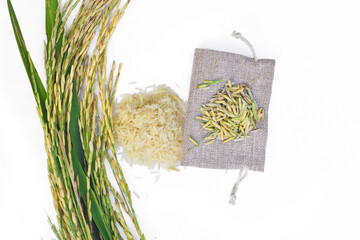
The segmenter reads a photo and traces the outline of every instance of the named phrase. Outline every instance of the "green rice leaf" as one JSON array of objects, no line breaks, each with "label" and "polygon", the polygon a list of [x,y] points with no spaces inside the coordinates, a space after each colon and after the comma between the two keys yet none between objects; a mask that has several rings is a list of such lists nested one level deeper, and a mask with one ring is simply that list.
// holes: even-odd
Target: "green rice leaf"
[{"label": "green rice leaf", "polygon": [[[44,123],[48,122],[47,121],[47,117],[45,105],[46,96],[46,92],[44,87],[35,67],[28,51],[27,50],[16,16],[12,5],[10,0],[7,0],[8,8],[9,13],[14,33],[20,54],[26,71],[32,88],[35,99],[40,110],[42,114]],[[39,103],[37,100],[38,97]]]},{"label": "green rice leaf", "polygon": [[[47,45],[48,53],[52,51],[49,50],[49,44],[51,43],[51,39],[54,35],[52,35],[53,30],[54,30],[56,21],[58,21],[57,29],[54,31],[59,32],[60,31],[59,27],[60,25],[63,29],[62,22],[62,18],[57,15],[59,6],[58,0],[47,0],[45,1],[46,7],[46,25]],[[60,37],[55,34],[55,41],[55,46],[51,46],[55,52],[55,59],[58,60],[59,54],[61,50],[63,40],[64,36],[64,32],[62,32],[61,34],[60,32]],[[49,58],[50,66],[52,63],[53,59]],[[66,55],[62,56],[64,60]]]},{"label": "green rice leaf", "polygon": [[72,93],[71,108],[70,117],[70,132],[71,140],[73,147],[75,150],[77,157],[82,167],[83,165],[84,167],[84,152],[80,136],[79,127],[80,109],[77,94],[76,88],[75,84],[73,84]]},{"label": "green rice leaf", "polygon": [[89,194],[90,199],[91,203],[91,211],[94,221],[100,232],[100,233],[104,240],[111,240],[111,233],[105,220],[103,210],[99,206],[96,196],[93,190],[91,188],[88,193],[86,187],[86,179],[87,177],[83,169],[84,163],[84,153],[80,136],[78,123],[80,116],[80,110],[75,83],[72,89],[72,103],[70,115],[70,134],[72,145],[72,151],[71,151],[74,173],[79,179],[79,188],[80,194],[84,201],[87,202],[87,194]]},{"label": "green rice leaf", "polygon": [[84,201],[86,202],[87,196],[87,194],[89,194],[90,199],[91,203],[91,211],[93,219],[100,232],[100,233],[104,240],[111,240],[111,233],[107,226],[110,224],[106,224],[106,223],[103,211],[99,206],[96,196],[93,190],[91,189],[87,193],[86,185],[87,187],[86,180],[87,176],[86,176],[84,171],[73,149],[72,148],[71,155],[72,153],[73,167],[75,176],[78,176],[79,180],[79,188],[80,194]]},{"label": "green rice leaf", "polygon": [[49,43],[51,36],[52,30],[55,24],[56,14],[57,9],[58,5],[58,1],[56,0],[46,0],[45,7],[46,5],[46,30],[47,40]]},{"label": "green rice leaf", "polygon": [[90,193],[91,208],[92,216],[99,230],[101,235],[104,240],[111,240],[111,234],[109,228],[108,230],[109,223],[106,223],[104,219],[104,214],[102,210],[99,206],[99,204],[96,198],[94,191],[91,189],[89,193]]}]

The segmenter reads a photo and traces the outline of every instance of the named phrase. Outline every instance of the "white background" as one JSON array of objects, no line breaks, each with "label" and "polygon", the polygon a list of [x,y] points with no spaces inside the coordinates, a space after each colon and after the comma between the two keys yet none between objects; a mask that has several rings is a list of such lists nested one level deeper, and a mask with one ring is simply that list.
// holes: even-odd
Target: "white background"
[{"label": "white background", "polygon": [[[134,204],[141,227],[148,239],[164,240],[273,239],[360,239],[360,156],[360,123],[360,16],[356,1],[286,1],[188,0],[178,1],[160,0],[156,1],[132,0],[109,45],[108,61],[114,60],[124,63],[118,90],[118,96],[152,84],[165,83],[178,92],[183,99],[187,100],[191,73],[193,52],[196,47],[209,48],[250,55],[249,49],[239,41],[230,36],[233,30],[238,30],[253,43],[259,58],[276,58],[275,75],[269,115],[269,133],[265,173],[251,172],[240,186],[236,206],[228,205],[229,194],[238,171],[211,170],[191,168],[181,168],[181,173],[151,170],[141,167],[130,167],[121,160],[130,188],[138,194],[140,198],[133,196]],[[48,180],[42,130],[35,108],[35,101],[13,35],[5,1],[0,1],[0,218],[0,239],[49,239],[52,235],[47,219],[47,213],[56,222]],[[43,48],[45,36],[44,0],[29,1],[12,0],[29,50],[41,77],[44,81]],[[138,83],[134,85],[127,84],[133,81]]]}]

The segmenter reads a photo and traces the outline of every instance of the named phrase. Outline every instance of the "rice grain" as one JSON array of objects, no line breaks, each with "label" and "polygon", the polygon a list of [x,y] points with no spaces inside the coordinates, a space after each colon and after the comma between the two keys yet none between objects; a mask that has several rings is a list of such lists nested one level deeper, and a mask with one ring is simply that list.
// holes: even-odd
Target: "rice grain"
[{"label": "rice grain", "polygon": [[123,149],[123,157],[131,164],[138,164],[150,167],[154,167],[158,165],[165,168],[173,168],[179,165],[182,144],[183,132],[183,126],[186,108],[186,104],[168,87],[164,85],[159,85],[147,90],[134,94],[126,94],[119,103],[114,103],[113,119],[115,144]]}]

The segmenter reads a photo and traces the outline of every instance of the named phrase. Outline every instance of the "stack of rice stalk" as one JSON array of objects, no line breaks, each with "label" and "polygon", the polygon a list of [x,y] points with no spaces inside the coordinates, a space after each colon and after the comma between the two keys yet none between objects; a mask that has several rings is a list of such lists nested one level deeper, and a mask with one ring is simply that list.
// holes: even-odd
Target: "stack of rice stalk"
[{"label": "stack of rice stalk", "polygon": [[[47,40],[45,46],[46,89],[37,72],[28,52],[10,0],[7,0],[8,7],[15,36],[19,49],[36,101],[37,109],[44,132],[45,144],[47,155],[48,172],[54,204],[57,214],[58,227],[49,221],[57,239],[122,239],[145,238],[141,231],[132,206],[131,195],[116,156],[113,134],[112,109],[115,90],[119,78],[120,64],[117,71],[114,63],[108,76],[106,68],[106,46],[118,22],[122,17],[129,2],[122,4],[117,0],[87,0],[79,1],[69,0],[63,3],[56,0],[46,0],[46,28]],[[106,160],[110,163],[112,173],[116,179],[118,191],[110,184],[105,167]],[[79,10],[71,24],[68,19],[70,15],[78,5]],[[92,40],[96,41],[95,49],[89,54],[89,48]],[[94,39],[97,32],[99,37]]]}]

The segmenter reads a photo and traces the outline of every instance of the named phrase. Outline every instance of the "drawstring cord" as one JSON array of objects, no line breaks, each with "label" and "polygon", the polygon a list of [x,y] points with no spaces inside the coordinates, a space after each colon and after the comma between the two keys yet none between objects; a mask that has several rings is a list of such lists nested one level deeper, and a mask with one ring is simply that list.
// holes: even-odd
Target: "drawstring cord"
[{"label": "drawstring cord", "polygon": [[247,167],[246,165],[241,167],[239,173],[238,178],[234,185],[232,189],[232,191],[230,195],[230,199],[229,202],[231,205],[235,205],[235,202],[237,198],[236,195],[236,193],[238,189],[239,183],[247,176],[248,170],[248,165]]},{"label": "drawstring cord", "polygon": [[251,43],[244,37],[239,32],[233,31],[232,36],[235,38],[240,39],[251,49],[253,57],[256,63],[258,61],[255,50]]}]

